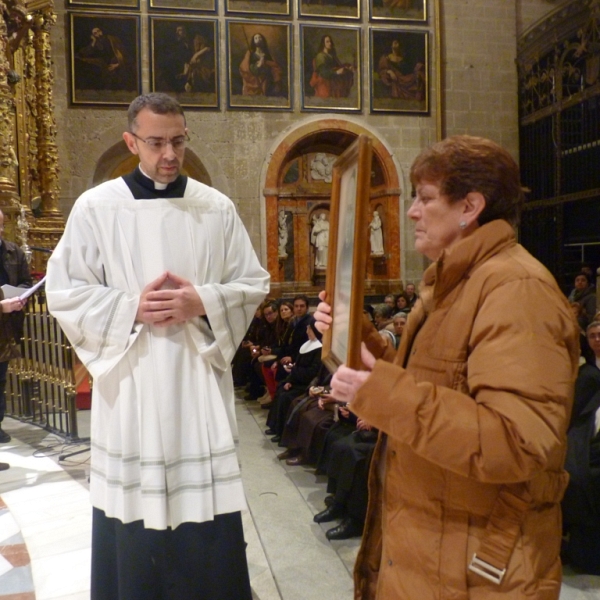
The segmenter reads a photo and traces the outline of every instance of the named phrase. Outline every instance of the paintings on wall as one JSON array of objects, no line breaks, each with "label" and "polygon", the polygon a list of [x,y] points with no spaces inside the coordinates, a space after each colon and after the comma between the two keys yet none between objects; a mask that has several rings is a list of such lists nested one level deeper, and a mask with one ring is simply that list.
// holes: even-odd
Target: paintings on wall
[{"label": "paintings on wall", "polygon": [[233,109],[292,110],[291,62],[291,25],[271,22],[249,21],[228,21],[227,26],[227,51],[228,107]]},{"label": "paintings on wall", "polygon": [[172,11],[177,11],[181,10],[188,11],[215,12],[217,11],[217,0],[149,0],[149,5],[151,9],[168,9]]},{"label": "paintings on wall", "polygon": [[[381,19],[381,26],[368,29],[368,62],[362,63],[361,43],[364,27],[337,24],[300,22],[298,27],[300,54],[298,61],[302,111],[359,112],[363,110],[362,73],[368,74],[369,109],[372,114],[383,113],[428,114],[430,109],[429,86],[429,31],[416,27],[400,29],[382,21],[403,21],[426,22],[426,0],[224,0],[225,14],[247,15],[247,19],[225,19],[225,54],[220,57],[219,24],[216,18],[152,14],[148,16],[149,29],[150,89],[175,95],[184,107],[218,110],[220,106],[220,64],[226,70],[227,108],[255,110],[293,110],[293,24],[275,17],[291,15],[291,3],[296,1],[299,18],[359,19],[367,1],[371,19]],[[140,0],[67,0],[69,6],[85,5],[106,10],[94,12],[69,12],[71,51],[71,103],[76,104],[126,105],[141,92],[140,41],[140,15],[129,12],[113,13],[105,8],[140,9]],[[172,8],[202,12],[217,12],[218,0],[149,0],[150,9]],[[272,21],[252,19],[255,14],[275,16]]]},{"label": "paintings on wall", "polygon": [[427,22],[426,0],[369,0],[369,14],[371,20],[402,21]]},{"label": "paintings on wall", "polygon": [[428,34],[425,30],[421,32],[370,28],[370,64],[369,69],[370,77],[371,113],[396,113],[400,112],[426,114],[429,110],[428,57]]},{"label": "paintings on wall", "polygon": [[300,28],[302,97],[302,110],[329,111],[333,110],[350,111],[360,111],[362,107],[360,49],[360,31],[358,27],[315,26],[302,24]]},{"label": "paintings on wall", "polygon": [[128,105],[141,91],[140,62],[139,54],[140,42],[140,16],[127,14],[87,13],[70,13],[70,22],[71,100],[73,104]]},{"label": "paintings on wall", "polygon": [[327,18],[344,19],[360,19],[361,11],[361,0],[298,0],[298,16],[303,17]]},{"label": "paintings on wall", "polygon": [[217,55],[218,49],[218,22],[212,19],[170,18],[150,17],[151,90],[163,92],[174,95],[183,107],[219,108],[219,94],[218,83],[219,79]]},{"label": "paintings on wall", "polygon": [[291,0],[225,0],[225,9],[227,14],[249,14],[247,15],[256,14],[267,16],[275,15],[284,16],[289,16],[291,13]]}]

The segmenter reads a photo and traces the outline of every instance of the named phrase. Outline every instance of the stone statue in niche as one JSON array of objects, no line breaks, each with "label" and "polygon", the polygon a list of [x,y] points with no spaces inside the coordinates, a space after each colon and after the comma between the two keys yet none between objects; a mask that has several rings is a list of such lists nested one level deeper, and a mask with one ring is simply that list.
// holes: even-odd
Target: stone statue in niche
[{"label": "stone statue in niche", "polygon": [[278,248],[278,258],[287,258],[288,254],[286,249],[288,241],[287,215],[283,209],[279,211],[278,224],[278,235],[279,239]]},{"label": "stone statue in niche", "polygon": [[311,242],[315,247],[315,267],[318,269],[323,269],[327,267],[329,236],[329,229],[330,225],[327,219],[327,215],[323,212],[317,217],[313,217],[313,224],[311,232]]},{"label": "stone statue in niche", "polygon": [[370,230],[370,234],[371,256],[381,256],[384,254],[383,237],[382,222],[378,211],[374,211],[372,220],[369,225]]},{"label": "stone statue in niche", "polygon": [[323,181],[326,183],[332,183],[332,175],[333,165],[336,159],[336,156],[329,156],[324,153],[317,153],[313,158],[310,164],[311,179],[315,181]]}]

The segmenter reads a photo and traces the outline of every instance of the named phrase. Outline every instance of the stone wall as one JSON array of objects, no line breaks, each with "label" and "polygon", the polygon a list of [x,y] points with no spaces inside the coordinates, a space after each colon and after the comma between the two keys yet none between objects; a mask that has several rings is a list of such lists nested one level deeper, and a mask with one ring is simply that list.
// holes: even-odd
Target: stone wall
[{"label": "stone wall", "polygon": [[[264,235],[262,186],[270,154],[287,133],[308,122],[320,118],[342,117],[357,123],[374,133],[391,152],[398,168],[402,190],[400,213],[404,216],[410,199],[410,187],[407,176],[411,162],[421,149],[436,140],[436,36],[432,36],[430,78],[431,116],[368,115],[367,77],[363,78],[365,106],[361,115],[319,114],[299,112],[299,77],[295,76],[294,113],[225,111],[225,72],[221,72],[222,107],[220,112],[186,112],[191,138],[190,147],[203,163],[210,175],[213,185],[233,199],[256,247],[264,260]],[[447,134],[467,133],[489,137],[504,145],[516,157],[518,153],[516,53],[517,4],[546,4],[540,0],[501,1],[495,0],[444,0],[442,19],[444,28],[446,75],[444,88]],[[69,106],[67,18],[63,3],[57,3],[57,23],[52,32],[56,85],[55,96],[61,171],[61,209],[67,214],[78,195],[91,186],[98,159],[120,139],[126,124],[124,108],[95,109]],[[402,279],[412,281],[419,280],[425,261],[412,250],[412,227],[402,215],[401,220]],[[142,48],[148,45],[147,20],[142,18]],[[294,47],[294,73],[299,73],[299,47]],[[144,91],[148,91],[148,64],[143,64]],[[433,24],[434,0],[429,0],[430,24]],[[365,14],[363,25],[366,41],[369,24]],[[220,35],[221,52],[225,51],[225,36]],[[219,19],[224,20],[222,7]]]}]

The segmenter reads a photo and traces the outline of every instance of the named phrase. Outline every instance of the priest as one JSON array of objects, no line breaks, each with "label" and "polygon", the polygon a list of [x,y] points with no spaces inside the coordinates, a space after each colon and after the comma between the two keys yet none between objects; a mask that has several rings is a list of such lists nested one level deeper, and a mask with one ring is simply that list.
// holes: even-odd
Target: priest
[{"label": "priest", "polygon": [[138,96],[128,108],[128,131],[122,135],[130,151],[139,156],[140,164],[133,173],[102,184],[84,193],[75,203],[62,238],[49,261],[46,287],[49,307],[93,377],[91,478],[90,491],[93,507],[91,600],[151,600],[182,598],[221,600],[251,600],[241,513],[246,506],[236,451],[237,436],[230,362],[259,304],[268,290],[269,275],[261,267],[232,202],[220,192],[181,174],[188,133],[184,114],[178,102],[163,93]]}]

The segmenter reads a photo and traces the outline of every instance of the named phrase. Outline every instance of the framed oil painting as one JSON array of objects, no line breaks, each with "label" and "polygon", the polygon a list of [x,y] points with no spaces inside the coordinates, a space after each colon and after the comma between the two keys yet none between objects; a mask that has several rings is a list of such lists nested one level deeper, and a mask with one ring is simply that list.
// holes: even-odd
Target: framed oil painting
[{"label": "framed oil painting", "polygon": [[362,103],[360,29],[356,27],[341,27],[321,25],[304,25],[300,26],[302,82],[302,111],[362,111]]},{"label": "framed oil painting", "polygon": [[367,254],[367,239],[365,225],[368,221],[370,180],[372,155],[372,141],[367,135],[360,135],[356,141],[334,162],[330,211],[330,233],[326,280],[327,301],[331,304],[333,321],[330,329],[325,332],[323,339],[322,361],[333,373],[342,362],[353,369],[359,369],[361,364],[360,351]]},{"label": "framed oil painting", "polygon": [[108,7],[108,8],[121,9],[126,8],[139,9],[140,5],[139,0],[67,0],[67,6],[70,7],[91,8],[96,9]]},{"label": "framed oil painting", "polygon": [[195,11],[217,13],[217,0],[149,0],[149,7],[152,9],[168,9],[171,11],[177,11],[181,10],[186,11]]},{"label": "framed oil painting", "polygon": [[184,18],[165,18],[151,16],[150,21],[151,85],[153,91],[168,93],[176,97],[182,106],[186,107],[219,109],[218,39],[218,23],[216,19]]},{"label": "framed oil painting", "polygon": [[269,16],[273,15],[286,16],[290,16],[291,12],[291,0],[225,0],[225,9],[227,14],[235,15],[250,14],[258,14],[262,16]]},{"label": "framed oil painting", "polygon": [[369,14],[371,20],[406,21],[410,21],[427,23],[427,5],[426,0],[369,0]]},{"label": "framed oil painting", "polygon": [[370,60],[369,71],[370,75],[371,113],[406,113],[427,114],[429,110],[429,98],[428,31],[410,31],[370,28]]},{"label": "framed oil painting", "polygon": [[140,40],[140,17],[136,15],[97,13],[70,13],[71,104],[116,105],[127,105],[141,93],[140,60],[139,56]]},{"label": "framed oil painting", "polygon": [[227,21],[228,109],[292,110],[291,51],[291,24],[255,21]]},{"label": "framed oil painting", "polygon": [[298,0],[298,17],[304,17],[346,19],[360,19],[361,15],[361,0]]}]

